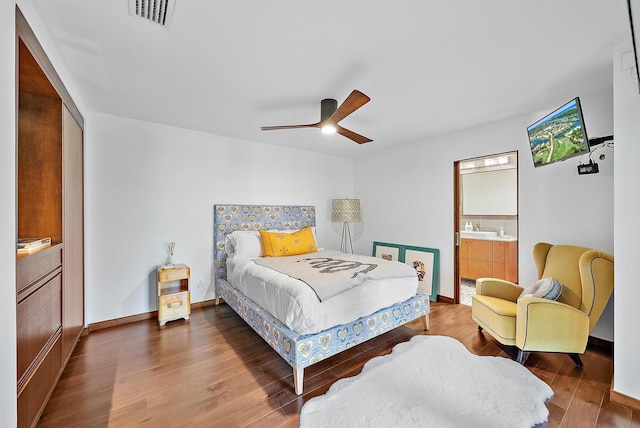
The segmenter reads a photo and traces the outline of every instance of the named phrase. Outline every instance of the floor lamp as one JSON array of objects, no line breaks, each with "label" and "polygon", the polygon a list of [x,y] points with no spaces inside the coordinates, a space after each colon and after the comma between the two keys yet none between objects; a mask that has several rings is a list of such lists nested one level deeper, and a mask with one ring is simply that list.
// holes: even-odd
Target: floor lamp
[{"label": "floor lamp", "polygon": [[343,222],[342,237],[340,251],[345,252],[349,251],[353,254],[353,249],[349,224],[351,222],[361,222],[360,199],[333,199],[332,204],[332,222]]}]

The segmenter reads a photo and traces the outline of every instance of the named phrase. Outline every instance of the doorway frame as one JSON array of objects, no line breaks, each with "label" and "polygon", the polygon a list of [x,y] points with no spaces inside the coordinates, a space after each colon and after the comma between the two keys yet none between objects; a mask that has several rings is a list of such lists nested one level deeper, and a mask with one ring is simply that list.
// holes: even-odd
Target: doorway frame
[{"label": "doorway frame", "polygon": [[[453,180],[454,194],[453,198],[454,208],[453,224],[454,263],[454,293],[453,304],[460,304],[460,291],[461,287],[460,274],[460,245],[461,239],[460,235],[461,204],[462,199],[460,165],[462,163],[490,157],[498,157],[504,155],[516,155],[516,201],[516,217],[517,231],[515,237],[519,241],[519,201],[520,197],[519,184],[519,168],[520,158],[518,149],[505,152],[502,152],[472,157],[458,160],[453,162]],[[519,263],[520,259],[518,253],[516,267],[519,279]]]}]

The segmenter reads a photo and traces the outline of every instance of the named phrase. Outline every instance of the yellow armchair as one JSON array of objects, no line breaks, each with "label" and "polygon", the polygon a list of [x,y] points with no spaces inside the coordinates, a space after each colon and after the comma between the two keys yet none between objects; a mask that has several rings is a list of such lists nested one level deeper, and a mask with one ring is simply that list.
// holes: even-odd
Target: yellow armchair
[{"label": "yellow armchair", "polygon": [[614,284],[614,260],[613,255],[583,247],[537,243],[533,249],[533,258],[537,268],[538,278],[554,278],[562,284],[562,292],[557,300],[534,297],[520,297],[523,288],[507,281],[490,278],[481,278],[476,281],[476,293],[472,299],[472,318],[478,325],[479,331],[486,331],[500,343],[518,347],[517,361],[523,365],[531,351],[568,353],[577,366],[583,367],[579,355],[585,352],[588,337],[601,315],[612,293]]}]

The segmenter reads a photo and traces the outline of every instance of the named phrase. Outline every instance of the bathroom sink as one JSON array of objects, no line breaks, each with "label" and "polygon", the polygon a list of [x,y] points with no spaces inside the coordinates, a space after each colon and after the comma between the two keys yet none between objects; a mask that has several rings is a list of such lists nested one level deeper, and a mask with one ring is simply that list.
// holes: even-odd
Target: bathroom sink
[{"label": "bathroom sink", "polygon": [[493,231],[461,231],[459,235],[463,238],[474,238],[487,239],[496,238],[497,236],[497,232]]}]

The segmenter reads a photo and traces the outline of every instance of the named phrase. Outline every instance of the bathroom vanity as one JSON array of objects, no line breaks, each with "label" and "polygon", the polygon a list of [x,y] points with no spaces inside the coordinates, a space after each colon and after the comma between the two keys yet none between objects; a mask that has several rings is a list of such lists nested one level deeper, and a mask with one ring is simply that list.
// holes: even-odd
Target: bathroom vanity
[{"label": "bathroom vanity", "polygon": [[487,277],[502,279],[518,284],[518,243],[516,238],[511,236],[500,237],[494,232],[461,232],[460,245],[460,277],[474,280],[478,278]]}]

